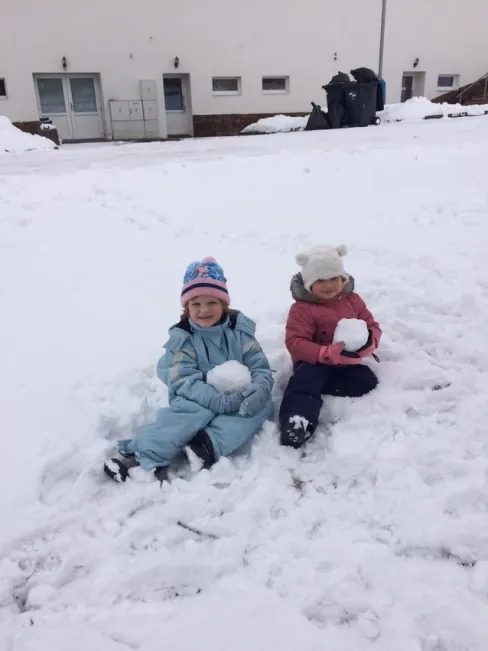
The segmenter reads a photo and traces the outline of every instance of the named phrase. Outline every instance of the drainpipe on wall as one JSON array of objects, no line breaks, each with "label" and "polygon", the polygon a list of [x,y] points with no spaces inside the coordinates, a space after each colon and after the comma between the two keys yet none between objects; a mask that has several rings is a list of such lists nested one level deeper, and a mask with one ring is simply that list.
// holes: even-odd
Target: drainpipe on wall
[{"label": "drainpipe on wall", "polygon": [[387,0],[382,0],[381,19],[380,37],[379,52],[379,58],[378,75],[381,79],[383,76],[383,66],[384,52],[385,30],[386,20]]}]

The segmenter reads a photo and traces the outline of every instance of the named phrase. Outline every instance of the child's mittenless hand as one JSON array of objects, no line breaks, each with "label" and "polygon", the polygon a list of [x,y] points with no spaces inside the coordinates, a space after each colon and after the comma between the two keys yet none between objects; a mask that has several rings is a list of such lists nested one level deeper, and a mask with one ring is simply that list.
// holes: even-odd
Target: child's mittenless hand
[{"label": "child's mittenless hand", "polygon": [[251,384],[250,387],[242,392],[244,399],[239,410],[239,415],[244,417],[251,416],[258,412],[263,405],[267,398],[268,393],[261,385]]},{"label": "child's mittenless hand", "polygon": [[209,406],[210,410],[217,414],[228,414],[237,412],[242,404],[244,397],[241,391],[228,394],[219,394],[213,398]]}]

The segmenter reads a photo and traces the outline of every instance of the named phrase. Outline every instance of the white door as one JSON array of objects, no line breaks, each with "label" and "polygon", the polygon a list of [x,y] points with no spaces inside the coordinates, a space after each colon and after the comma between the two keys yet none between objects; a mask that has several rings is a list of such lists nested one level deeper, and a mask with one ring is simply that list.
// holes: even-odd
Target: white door
[{"label": "white door", "polygon": [[74,139],[78,140],[99,139],[104,137],[101,115],[101,106],[98,95],[98,85],[94,76],[76,76],[66,78],[73,127]]},{"label": "white door", "polygon": [[402,85],[401,102],[405,102],[413,97],[420,97],[424,95],[425,85],[425,79],[426,73],[422,71],[416,71],[414,72],[404,72],[402,78]]},{"label": "white door", "polygon": [[62,77],[44,77],[36,79],[36,85],[40,117],[46,117],[50,118],[56,127],[60,138],[63,140],[70,140],[74,138],[72,131],[71,120],[69,114],[69,104],[66,99],[64,81]]},{"label": "white door", "polygon": [[163,80],[165,104],[167,131],[169,136],[193,135],[190,87],[189,75],[163,75]]},{"label": "white door", "polygon": [[82,140],[99,139],[104,137],[101,109],[100,93],[96,76],[80,75],[67,76],[69,75],[49,76],[36,76],[36,87],[40,116],[52,119],[62,140]]}]

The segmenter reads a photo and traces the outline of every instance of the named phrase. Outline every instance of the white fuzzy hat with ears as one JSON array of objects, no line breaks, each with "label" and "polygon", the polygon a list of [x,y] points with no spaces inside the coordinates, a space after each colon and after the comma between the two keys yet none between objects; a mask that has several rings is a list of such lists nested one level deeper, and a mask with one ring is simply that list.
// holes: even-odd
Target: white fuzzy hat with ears
[{"label": "white fuzzy hat with ears", "polygon": [[327,280],[335,277],[340,276],[347,282],[350,278],[345,272],[342,258],[347,254],[347,249],[345,245],[341,245],[337,247],[327,246],[316,246],[296,255],[296,261],[302,268],[301,273],[305,288],[309,291],[312,285],[319,280]]}]

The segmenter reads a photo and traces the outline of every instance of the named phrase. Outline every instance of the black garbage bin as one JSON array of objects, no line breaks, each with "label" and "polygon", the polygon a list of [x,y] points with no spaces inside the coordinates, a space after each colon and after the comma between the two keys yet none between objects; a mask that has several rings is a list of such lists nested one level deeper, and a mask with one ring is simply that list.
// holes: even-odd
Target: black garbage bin
[{"label": "black garbage bin", "polygon": [[345,88],[351,86],[351,82],[347,83],[341,82],[336,83],[330,83],[324,86],[323,87],[327,96],[327,117],[331,129],[341,128],[347,125],[347,116],[345,96]]},{"label": "black garbage bin", "polygon": [[356,82],[348,84],[344,89],[345,100],[345,104],[347,115],[347,125],[350,127],[365,127],[376,123],[378,84],[377,80],[367,82]]}]

